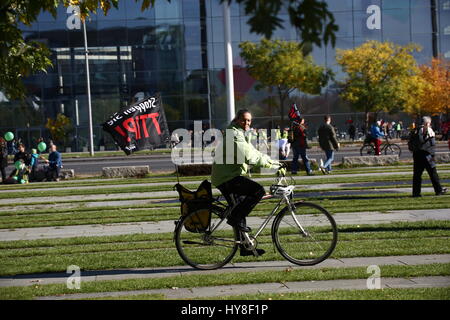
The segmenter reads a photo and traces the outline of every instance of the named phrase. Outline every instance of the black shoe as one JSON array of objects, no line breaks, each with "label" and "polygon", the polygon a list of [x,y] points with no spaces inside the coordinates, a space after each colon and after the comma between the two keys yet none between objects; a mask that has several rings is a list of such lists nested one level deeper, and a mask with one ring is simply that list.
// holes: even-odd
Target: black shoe
[{"label": "black shoe", "polygon": [[230,217],[227,221],[227,223],[231,226],[236,227],[239,231],[248,233],[251,232],[251,228],[246,226],[246,224],[245,219],[239,220],[241,221],[236,221],[231,218]]},{"label": "black shoe", "polygon": [[246,249],[241,247],[240,252],[240,256],[259,256],[263,255],[265,252],[265,250],[261,249],[256,249],[256,251],[257,255],[251,250],[246,250]]},{"label": "black shoe", "polygon": [[448,190],[446,189],[448,188],[442,188],[440,192],[436,193],[436,195],[442,195],[446,194]]},{"label": "black shoe", "polygon": [[421,197],[423,197],[419,194],[417,195],[412,195],[412,197],[416,198]]}]

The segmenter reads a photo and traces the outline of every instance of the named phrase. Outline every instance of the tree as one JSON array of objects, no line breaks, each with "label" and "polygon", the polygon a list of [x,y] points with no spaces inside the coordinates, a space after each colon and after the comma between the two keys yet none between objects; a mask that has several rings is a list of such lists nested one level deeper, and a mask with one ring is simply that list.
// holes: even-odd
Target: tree
[{"label": "tree", "polygon": [[50,58],[50,52],[44,44],[36,41],[25,41],[19,27],[19,23],[30,25],[35,22],[41,11],[46,11],[51,13],[55,18],[57,8],[61,2],[66,7],[72,5],[79,6],[81,15],[83,19],[91,12],[95,12],[100,7],[106,15],[112,4],[117,7],[118,0],[42,0],[38,1],[28,0],[3,0],[0,6],[0,90],[3,91],[7,98],[14,99],[20,98],[24,99],[26,95],[26,91],[22,81],[23,78],[41,71],[44,72],[52,65]]},{"label": "tree", "polygon": [[[50,52],[43,43],[27,41],[26,42],[19,27],[19,23],[30,25],[35,22],[41,11],[50,12],[55,18],[58,5],[62,4],[66,7],[73,5],[80,7],[80,17],[84,19],[99,8],[107,15],[108,11],[113,7],[117,8],[119,0],[2,0],[0,7],[0,89],[9,99],[24,98],[26,94],[22,79],[27,76],[39,72],[45,72],[52,64],[50,58]],[[246,15],[250,17],[248,21],[252,32],[263,35],[269,38],[277,27],[282,27],[283,20],[277,16],[283,5],[287,7],[291,24],[298,30],[304,42],[314,43],[320,46],[322,42],[326,43],[331,42],[334,47],[335,39],[335,33],[338,29],[332,14],[327,8],[327,4],[319,0],[290,0],[285,2],[276,0],[220,0],[221,3],[225,1],[231,2],[236,1],[244,6]],[[142,11],[155,5],[155,0],[134,0],[142,3],[141,7]]]},{"label": "tree", "polygon": [[305,53],[310,51],[300,44],[296,42],[262,39],[260,43],[244,42],[240,44],[241,54],[246,63],[249,74],[259,81],[259,86],[267,88],[273,92],[277,93],[279,99],[281,116],[281,124],[283,127],[284,117],[284,106],[285,102],[291,93],[296,90],[309,94],[320,94],[321,90],[327,83],[331,76],[331,72],[323,67],[314,64],[312,56]]},{"label": "tree", "polygon": [[416,119],[419,119],[424,111],[423,106],[423,101],[427,99],[426,96],[431,89],[431,84],[421,75],[419,70],[419,74],[411,76],[410,81],[403,83],[404,88],[398,93],[404,102],[402,110],[403,111],[416,116]]},{"label": "tree", "polygon": [[427,83],[427,84],[417,96],[416,104],[420,107],[418,114],[436,114],[445,113],[448,119],[450,104],[450,62],[440,58],[432,58],[430,65],[420,65],[420,78]]},{"label": "tree", "polygon": [[47,123],[45,127],[49,130],[52,138],[57,144],[66,144],[67,137],[69,133],[73,130],[73,127],[70,118],[60,113],[59,113],[55,119],[47,118]]},{"label": "tree", "polygon": [[[282,24],[283,20],[278,15],[282,7],[286,5],[289,16],[290,22],[299,32],[301,36],[302,42],[315,44],[321,46],[322,42],[327,43],[330,41],[334,47],[336,38],[335,33],[338,29],[333,14],[328,10],[326,1],[314,0],[290,0],[286,1],[272,0],[235,0],[236,2],[244,5],[246,15],[250,17],[247,22],[250,26],[250,31],[262,35],[270,40],[273,32],[276,28],[283,28]],[[231,4],[232,0],[228,0]],[[227,0],[220,0],[222,2]]]},{"label": "tree", "polygon": [[368,115],[372,112],[376,118],[378,113],[382,111],[393,113],[398,112],[406,106],[412,103],[413,93],[410,89],[420,87],[424,84],[418,82],[417,75],[419,71],[412,52],[419,49],[417,45],[412,44],[405,46],[396,45],[389,42],[380,42],[373,40],[367,42],[356,48],[347,50],[337,50],[337,62],[348,75],[340,84],[341,88],[340,96],[345,100],[351,103],[356,110],[364,111],[366,115],[366,128],[368,128]]}]

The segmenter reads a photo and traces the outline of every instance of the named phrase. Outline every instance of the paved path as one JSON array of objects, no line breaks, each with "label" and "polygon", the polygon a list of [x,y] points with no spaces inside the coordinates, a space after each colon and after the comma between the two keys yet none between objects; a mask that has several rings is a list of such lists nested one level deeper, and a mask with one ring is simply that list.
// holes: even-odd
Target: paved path
[{"label": "paved path", "polygon": [[[40,297],[36,300],[51,300],[82,299],[112,297],[119,298],[122,296],[129,296],[145,294],[160,294],[164,295],[165,299],[173,300],[178,299],[188,299],[212,297],[218,297],[251,294],[281,294],[303,292],[325,291],[338,290],[363,290],[367,289],[367,279],[351,279],[349,280],[304,281],[298,282],[270,283],[239,285],[185,288],[163,289],[96,293],[78,294],[59,296]],[[433,277],[395,278],[381,278],[380,289],[395,288],[417,289],[422,288],[446,288],[450,287],[450,277],[438,276]]]},{"label": "paved path", "polygon": [[[439,263],[450,263],[450,254],[442,254],[440,255],[421,255],[374,257],[364,257],[333,259],[328,259],[318,265],[310,266],[297,266],[285,260],[279,261],[274,261],[231,263],[220,269],[216,270],[202,271],[194,269],[188,266],[182,266],[151,268],[126,269],[91,271],[81,271],[81,282],[115,280],[174,277],[179,276],[231,273],[252,272],[256,272],[272,270],[276,271],[289,270],[304,270],[326,268],[337,268],[366,267],[372,265],[423,265]],[[41,285],[59,283],[66,283],[69,274],[65,273],[49,273],[47,274],[27,274],[21,275],[0,277],[0,287],[21,286],[25,286],[35,284]]]},{"label": "paved path", "polygon": [[[150,192],[133,192],[119,193],[103,194],[81,195],[61,196],[57,197],[53,196],[37,197],[33,197],[27,198],[27,203],[49,203],[53,205],[55,203],[79,201],[104,201],[113,202],[113,205],[126,205],[122,203],[129,203],[129,198],[149,201],[155,201],[159,202],[163,200],[177,201],[178,195],[178,191],[154,191]],[[321,196],[326,195],[330,196],[343,195],[382,194],[390,193],[395,194],[412,192],[412,187],[398,188],[362,189],[364,190],[339,190],[339,184],[328,184],[326,189],[336,189],[334,190],[320,192],[314,190],[319,188],[322,189],[321,185],[316,187],[312,186],[312,187],[304,185],[299,188],[303,191],[295,194],[297,198],[303,198]],[[24,198],[21,197],[17,198],[0,199],[0,205],[16,204]],[[422,193],[430,192],[434,192],[433,188],[429,187],[422,187]],[[213,194],[219,195],[219,191],[217,189],[213,189]],[[267,193],[270,187],[265,187]],[[304,192],[310,188],[311,192]]]},{"label": "paved path", "polygon": [[[0,241],[28,240],[39,239],[64,238],[95,236],[107,236],[142,233],[158,233],[173,232],[175,226],[173,219],[168,221],[152,222],[121,223],[107,224],[74,225],[68,226],[25,228],[20,228],[12,230],[4,229],[0,229]],[[411,210],[380,212],[360,212],[338,213],[333,215],[338,225],[353,224],[374,224],[395,222],[402,221],[411,221],[409,222],[432,220],[450,220],[450,208],[444,209],[422,210]],[[262,225],[263,219],[259,217],[250,217],[248,219],[248,225],[253,226]]]},{"label": "paved path", "polygon": [[[81,205],[84,207],[93,207],[126,206],[147,205],[160,203],[171,204],[174,206],[179,206],[178,195],[176,192],[167,191],[159,194],[161,197],[151,198],[157,194],[156,192],[142,193],[136,193],[136,197],[131,197],[131,193],[122,196],[121,194],[113,194],[105,196],[101,195],[82,196],[46,197],[28,198],[26,203],[19,207],[13,205],[17,203],[18,199],[10,200],[0,206],[0,212],[20,210],[39,210],[60,208],[64,209],[77,208]],[[346,190],[339,189],[339,186],[345,186],[357,188],[356,184],[328,184],[304,186],[296,190],[303,190],[295,194],[295,199],[305,199],[313,197],[324,198],[335,196],[346,197],[349,201],[351,197],[357,198],[362,196],[373,195],[374,197],[390,194],[394,195],[398,194],[411,193],[411,187],[395,188],[364,189],[360,190],[356,189]],[[359,187],[374,188],[384,185],[381,183],[360,183]],[[422,187],[422,193],[432,193],[435,191],[430,187]],[[146,208],[152,210],[157,210],[160,208]],[[327,187],[324,191],[318,190]],[[450,197],[449,199],[449,208],[450,206]],[[220,195],[216,192],[215,195]]]},{"label": "paved path", "polygon": [[[51,203],[53,206],[55,203],[79,201],[88,202],[100,202],[88,204],[91,206],[105,206],[109,203],[113,203],[113,205],[122,205],[142,203],[160,202],[162,200],[175,201],[178,196],[177,191],[165,191],[139,192],[139,187],[148,186],[154,186],[173,185],[176,181],[170,182],[149,183],[137,184],[113,184],[117,180],[112,180],[111,184],[103,185],[53,188],[39,188],[7,190],[9,189],[0,190],[0,211],[11,210],[11,207],[7,207],[8,204],[15,204],[22,198],[21,193],[35,191],[48,192],[50,196],[34,197],[28,198],[27,203]],[[303,185],[301,181],[313,181],[323,177],[323,175],[317,175],[315,176],[306,176],[296,177],[297,185],[297,190],[302,191],[297,194],[297,197],[313,197],[325,195],[324,192],[314,191],[318,189],[326,189],[331,190],[326,192],[327,196],[346,195],[355,195],[383,193],[411,193],[411,186],[401,188],[397,188],[354,190],[339,190],[343,188],[349,188],[385,186],[396,182],[394,181],[383,183],[382,182],[376,183],[372,182],[364,183],[336,183]],[[95,190],[101,188],[124,188],[126,187],[136,187],[136,192],[104,194],[80,195],[74,195],[55,197],[50,194],[56,190]],[[354,177],[385,176],[403,174],[401,175],[411,176],[413,172],[378,172],[374,173],[347,174],[330,176],[339,178]],[[19,193],[17,198],[2,198],[2,194],[7,194],[13,192]],[[268,178],[254,178],[258,182],[273,181],[273,177]],[[187,181],[182,184],[194,184],[198,185],[202,181]],[[433,192],[432,188],[428,187],[421,190],[424,192]],[[213,189],[214,194],[219,194],[218,189]],[[450,170],[443,170],[439,172],[450,172]],[[126,200],[131,198],[139,199],[141,200]],[[427,179],[422,183],[427,183]],[[270,187],[266,187],[267,191]],[[310,190],[312,192],[304,192]]]},{"label": "paved path", "polygon": [[[109,181],[112,183],[104,183],[100,185],[88,186],[64,186],[58,187],[56,183],[48,188],[44,188],[41,183],[36,184],[36,188],[29,188],[35,183],[33,183],[22,189],[18,188],[4,189],[0,189],[0,195],[3,193],[15,193],[35,191],[50,192],[58,190],[94,190],[102,187],[113,188],[136,187],[136,188],[143,187],[172,186],[177,183],[176,177],[171,177],[171,182],[157,182],[120,184],[121,179],[101,180],[85,180],[93,183],[101,181],[102,182]],[[366,173],[344,174],[337,174],[328,176],[325,178],[346,178],[359,177],[384,176],[397,175],[412,176],[412,170],[396,172],[374,172]],[[298,186],[307,187],[311,186],[301,184],[302,181],[312,181],[323,178],[325,177],[323,174],[318,173],[314,176],[294,176]],[[274,177],[272,173],[269,177],[265,177],[253,178],[253,180],[260,182],[274,181]],[[197,180],[191,181],[182,181],[181,184],[191,184],[198,185],[203,181]],[[439,173],[449,173],[450,170],[439,170]],[[336,186],[341,184],[332,184]],[[115,182],[119,182],[119,184],[115,184]],[[79,180],[79,182],[85,182],[83,181]]]}]

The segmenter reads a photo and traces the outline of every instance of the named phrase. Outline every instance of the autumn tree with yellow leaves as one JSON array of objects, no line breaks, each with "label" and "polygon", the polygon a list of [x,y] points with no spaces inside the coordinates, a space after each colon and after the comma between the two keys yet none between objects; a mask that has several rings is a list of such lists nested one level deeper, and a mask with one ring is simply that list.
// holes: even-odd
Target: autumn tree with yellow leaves
[{"label": "autumn tree with yellow leaves", "polygon": [[70,118],[69,118],[63,114],[59,113],[55,119],[47,118],[47,122],[45,126],[50,132],[52,139],[58,144],[65,144],[68,137],[68,133],[69,133],[73,130],[73,126]]},{"label": "autumn tree with yellow leaves", "polygon": [[239,46],[241,49],[241,55],[246,63],[249,74],[254,78],[259,81],[258,88],[265,88],[274,93],[278,96],[280,109],[281,122],[281,126],[284,126],[285,109],[285,104],[291,93],[297,90],[303,93],[316,95],[321,93],[322,89],[332,77],[332,71],[322,66],[315,64],[312,57],[309,53],[311,50],[308,46],[292,41],[262,39],[259,43],[247,42],[242,42]]},{"label": "autumn tree with yellow leaves", "polygon": [[413,90],[423,90],[425,84],[419,75],[420,70],[412,53],[420,48],[416,45],[412,44],[405,46],[396,45],[390,42],[382,42],[371,40],[353,49],[345,50],[337,49],[337,61],[347,75],[345,79],[339,83],[342,89],[340,95],[345,100],[351,103],[356,110],[366,112],[366,127],[369,127],[368,119],[369,113],[373,113],[375,120],[379,112],[387,112],[394,113],[411,106],[414,102]]},{"label": "autumn tree with yellow leaves", "polygon": [[406,111],[420,115],[425,114],[433,115],[440,114],[446,114],[448,120],[450,105],[450,62],[440,58],[433,58],[430,64],[420,65],[420,76],[421,80],[426,82],[426,84],[420,92],[419,91],[416,98],[417,104],[416,108],[408,109]]}]

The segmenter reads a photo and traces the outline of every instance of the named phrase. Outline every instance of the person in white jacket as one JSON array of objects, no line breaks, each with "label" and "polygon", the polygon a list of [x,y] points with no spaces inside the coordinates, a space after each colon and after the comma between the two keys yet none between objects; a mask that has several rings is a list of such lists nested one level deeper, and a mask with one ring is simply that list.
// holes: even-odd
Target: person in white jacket
[{"label": "person in white jacket", "polygon": [[427,116],[422,118],[423,125],[419,129],[419,138],[421,146],[418,150],[413,152],[413,158],[414,162],[413,169],[413,197],[421,197],[421,187],[423,171],[426,169],[429,175],[436,195],[441,195],[447,193],[447,188],[443,188],[440,182],[436,167],[435,158],[436,143],[435,134],[431,126],[431,118]]}]

